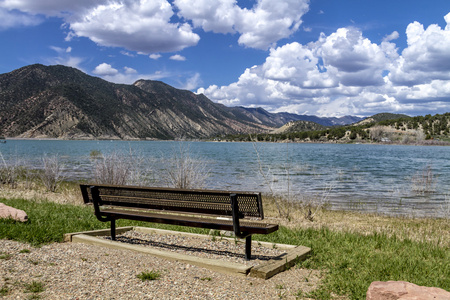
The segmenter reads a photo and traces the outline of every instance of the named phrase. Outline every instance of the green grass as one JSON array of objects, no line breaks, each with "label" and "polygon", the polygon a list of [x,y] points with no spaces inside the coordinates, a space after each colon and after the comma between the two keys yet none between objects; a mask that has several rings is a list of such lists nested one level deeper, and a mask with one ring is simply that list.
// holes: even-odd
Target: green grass
[{"label": "green grass", "polygon": [[[376,233],[367,235],[353,233],[333,231],[325,228],[319,229],[289,229],[282,227],[278,231],[269,235],[254,236],[254,240],[267,241],[273,243],[280,243],[302,245],[312,248],[313,252],[310,258],[300,264],[301,267],[322,270],[325,275],[321,285],[313,292],[306,296],[318,299],[328,299],[335,295],[342,295],[351,299],[365,299],[365,294],[372,281],[402,280],[425,286],[432,286],[450,290],[450,248],[437,243],[413,241],[408,239]],[[99,222],[94,216],[92,207],[77,206],[47,202],[40,203],[18,199],[0,199],[4,203],[26,211],[30,220],[24,223],[8,220],[0,220],[0,239],[10,239],[29,243],[35,246],[39,246],[46,243],[62,241],[64,233],[84,231],[105,228],[109,228],[109,223]],[[193,232],[208,233],[208,230],[163,225],[154,227]],[[125,220],[119,220],[117,226],[152,226],[156,224]]]},{"label": "green grass", "polygon": [[0,252],[0,259],[2,259],[7,260],[11,258],[11,255],[9,254]]},{"label": "green grass", "polygon": [[141,272],[141,273],[136,276],[143,281],[150,280],[157,280],[161,277],[161,273],[158,271],[152,270],[148,272]]},{"label": "green grass", "polygon": [[[339,295],[344,295],[351,299],[365,299],[365,295],[371,282],[376,281],[406,281],[425,286],[432,286],[450,290],[450,249],[446,247],[440,247],[431,243],[421,242],[414,242],[407,239],[401,240],[394,236],[390,237],[383,234],[376,234],[366,235],[331,231],[325,228],[321,229],[289,230],[282,228],[277,232],[266,237],[267,240],[291,244],[297,244],[309,247],[314,251],[311,257],[300,264],[300,267],[323,270],[326,275],[321,286],[309,296],[316,299],[330,299],[332,294]],[[265,237],[261,236],[254,239],[261,239]]]},{"label": "green grass", "polygon": [[[47,201],[37,202],[21,199],[0,199],[2,203],[25,211],[28,216],[28,221],[23,223],[9,219],[0,219],[0,239],[9,239],[29,243],[34,246],[39,246],[53,242],[62,242],[65,233],[85,231],[92,230],[109,228],[109,222],[104,223],[97,220],[93,213],[93,208],[88,206],[78,206],[67,204],[59,204]],[[148,226],[148,223],[126,220],[119,220],[116,226]]]},{"label": "green grass", "polygon": [[45,287],[43,283],[41,282],[34,281],[29,284],[25,284],[25,293],[39,293],[44,291],[45,289]]},{"label": "green grass", "polygon": [[4,287],[0,288],[0,296],[2,297],[6,296],[9,292],[9,289],[5,286],[7,285],[3,286]]}]

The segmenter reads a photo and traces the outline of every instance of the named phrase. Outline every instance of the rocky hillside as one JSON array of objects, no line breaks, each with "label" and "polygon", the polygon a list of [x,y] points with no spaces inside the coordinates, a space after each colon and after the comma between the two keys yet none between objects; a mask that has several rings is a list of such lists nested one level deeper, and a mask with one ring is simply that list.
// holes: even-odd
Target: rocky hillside
[{"label": "rocky hillside", "polygon": [[345,126],[337,126],[324,128],[317,124],[305,121],[299,121],[291,122],[280,128],[269,133],[255,134],[251,138],[247,135],[232,135],[224,137],[226,140],[239,141],[248,141],[252,140],[265,141],[328,142],[338,143],[359,142],[370,143],[374,142],[379,143],[413,144],[432,145],[450,145],[450,113],[412,117],[404,115],[385,113],[381,113],[368,118],[369,121]]},{"label": "rocky hillside", "polygon": [[341,118],[324,118],[286,113],[270,113],[261,108],[227,107],[213,102],[203,95],[198,95],[186,90],[179,90],[159,81],[139,80],[132,85],[116,84],[86,74],[76,69],[59,65],[55,66],[47,66],[35,64],[0,75],[0,136],[31,138],[98,139],[154,139],[199,138],[228,134],[261,133],[270,131],[292,121],[312,121],[325,126],[352,124],[362,119],[349,116]]},{"label": "rocky hillside", "polygon": [[324,130],[326,127],[317,123],[309,121],[292,121],[290,122],[289,122],[283,126],[271,132],[273,134],[287,133],[294,132],[315,131],[320,130]]},{"label": "rocky hillside", "polygon": [[222,105],[214,103],[203,95],[197,95],[191,92],[176,89],[161,82],[141,80],[132,85],[125,85],[110,83],[99,78],[90,76],[74,68],[59,66],[30,65],[0,76],[0,136],[33,138],[42,137],[75,139],[94,138],[116,139],[151,138],[163,139],[184,138],[200,138],[218,134],[253,132],[261,132],[272,128],[261,122],[258,122],[244,116],[237,117],[231,110]]},{"label": "rocky hillside", "polygon": [[411,118],[408,116],[403,114],[383,113],[379,113],[353,124],[355,126],[366,125],[364,124],[375,123],[390,120],[394,120],[402,118]]}]

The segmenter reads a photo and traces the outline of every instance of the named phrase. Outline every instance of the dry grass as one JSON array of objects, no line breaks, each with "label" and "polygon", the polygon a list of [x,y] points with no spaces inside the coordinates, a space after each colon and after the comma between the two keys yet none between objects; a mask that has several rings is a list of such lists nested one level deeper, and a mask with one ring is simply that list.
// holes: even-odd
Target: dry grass
[{"label": "dry grass", "polygon": [[48,192],[44,187],[35,186],[31,189],[25,188],[23,184],[19,184],[16,189],[11,188],[8,186],[0,186],[0,198],[9,198],[7,199],[17,198],[38,201],[46,200],[57,203],[64,204],[83,205],[83,200],[81,194],[78,189],[78,186],[70,186],[64,185],[59,188],[57,192]]},{"label": "dry grass", "polygon": [[450,247],[450,219],[414,218],[394,217],[375,214],[370,214],[346,211],[333,211],[325,209],[321,209],[317,211],[312,222],[305,218],[305,209],[300,206],[295,207],[291,204],[291,219],[279,218],[277,211],[270,199],[263,197],[265,216],[281,225],[291,228],[301,228],[305,229],[310,228],[318,229],[323,228],[328,228],[333,231],[357,233],[367,235],[375,233],[383,233],[389,236],[395,236],[400,239],[408,239],[421,242],[426,241],[444,247]]},{"label": "dry grass", "polygon": [[[269,219],[271,223],[276,222],[281,225],[290,228],[311,228],[315,229],[328,228],[333,231],[358,233],[366,235],[377,233],[383,233],[389,236],[395,235],[398,239],[409,239],[415,241],[427,241],[443,247],[450,247],[450,219],[413,218],[393,217],[374,214],[364,214],[355,212],[343,211],[332,211],[325,209],[320,209],[316,211],[312,222],[305,217],[308,208],[291,203],[287,204],[290,209],[290,215],[289,219],[279,217],[278,210],[273,200],[269,197],[263,196],[263,204],[266,219]],[[67,184],[61,186],[57,193],[52,193],[47,191],[42,187],[36,187],[33,189],[26,189],[20,185],[14,189],[4,186],[0,187],[0,198],[20,198],[38,201],[45,199],[52,202],[78,205],[82,205],[83,201],[77,185],[71,184]]]}]

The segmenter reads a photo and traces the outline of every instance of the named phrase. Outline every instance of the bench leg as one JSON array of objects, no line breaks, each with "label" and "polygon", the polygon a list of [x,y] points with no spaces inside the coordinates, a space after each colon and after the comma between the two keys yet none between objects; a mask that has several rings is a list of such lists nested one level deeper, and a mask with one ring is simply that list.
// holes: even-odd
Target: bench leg
[{"label": "bench leg", "polygon": [[111,238],[112,240],[116,240],[116,228],[115,219],[112,219],[111,222]]},{"label": "bench leg", "polygon": [[250,235],[246,237],[245,252],[245,258],[246,260],[250,260],[251,258],[251,235]]}]

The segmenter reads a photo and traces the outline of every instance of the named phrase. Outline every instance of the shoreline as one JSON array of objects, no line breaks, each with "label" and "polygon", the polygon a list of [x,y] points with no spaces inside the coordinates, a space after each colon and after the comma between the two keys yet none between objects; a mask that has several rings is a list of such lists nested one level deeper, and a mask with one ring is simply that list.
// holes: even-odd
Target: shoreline
[{"label": "shoreline", "polygon": [[381,145],[404,146],[450,146],[450,142],[444,141],[428,140],[431,142],[415,143],[406,143],[384,142],[362,141],[335,141],[337,140],[329,141],[304,141],[306,140],[298,141],[287,140],[279,141],[241,141],[227,140],[201,139],[188,139],[184,140],[170,139],[158,139],[154,138],[138,139],[118,139],[113,138],[109,139],[105,138],[96,138],[76,139],[58,138],[42,137],[32,138],[10,137],[4,137],[6,138],[1,140],[5,143],[9,140],[28,141],[109,141],[113,142],[115,141],[142,142],[146,141],[150,142],[154,141],[167,142],[200,142],[223,143],[277,143],[281,144],[285,143],[302,144],[322,144],[365,145]]},{"label": "shoreline", "polygon": [[[447,213],[447,216],[442,218],[426,216],[422,217],[415,215],[408,216],[402,215],[393,215],[371,212],[364,212],[348,210],[331,210],[325,207],[319,207],[316,211],[313,207],[313,217],[310,219],[305,218],[308,208],[300,206],[291,206],[289,218],[280,216],[273,200],[268,197],[262,197],[264,209],[265,221],[277,223],[287,228],[292,229],[298,228],[305,229],[317,229],[328,228],[333,231],[358,233],[365,235],[375,233],[391,235],[396,235],[399,239],[403,239],[407,238],[416,241],[430,241],[436,244],[440,244],[450,248],[450,209]],[[65,204],[79,206],[85,205],[77,185],[72,184],[57,192],[48,192],[36,189],[32,190],[16,189],[0,189],[0,201],[8,205],[13,206],[14,199],[22,199],[33,202],[39,203],[45,201],[61,204]]]}]

